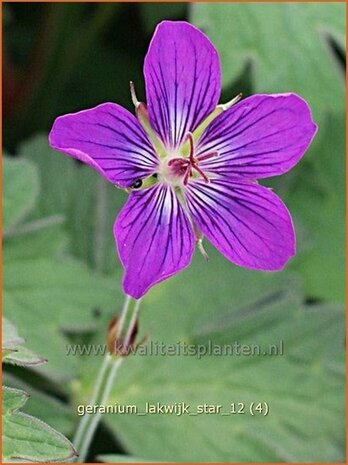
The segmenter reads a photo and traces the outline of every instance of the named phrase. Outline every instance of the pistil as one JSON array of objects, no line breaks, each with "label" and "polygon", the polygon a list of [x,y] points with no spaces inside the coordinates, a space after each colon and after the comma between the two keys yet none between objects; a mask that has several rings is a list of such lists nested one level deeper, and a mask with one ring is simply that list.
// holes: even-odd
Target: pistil
[{"label": "pistil", "polygon": [[189,178],[193,176],[193,171],[196,171],[205,181],[205,182],[209,183],[209,178],[199,166],[199,162],[213,158],[219,155],[216,151],[205,153],[195,157],[195,152],[194,139],[192,133],[189,132],[185,138],[189,143],[189,157],[180,157],[169,160],[168,165],[174,172],[178,176],[183,176],[183,184],[186,186],[188,183]]}]

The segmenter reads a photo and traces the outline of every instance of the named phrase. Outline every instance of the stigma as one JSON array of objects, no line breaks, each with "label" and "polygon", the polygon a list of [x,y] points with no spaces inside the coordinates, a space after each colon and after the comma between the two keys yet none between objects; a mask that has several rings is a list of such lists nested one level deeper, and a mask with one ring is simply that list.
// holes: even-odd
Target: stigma
[{"label": "stigma", "polygon": [[168,162],[168,169],[169,173],[172,178],[181,180],[184,186],[188,186],[187,185],[191,177],[201,177],[207,183],[209,183],[209,179],[206,173],[202,169],[199,165],[202,161],[218,156],[218,152],[214,151],[214,152],[205,153],[195,156],[195,148],[193,135],[189,132],[184,140],[189,142],[189,155],[170,158]]}]

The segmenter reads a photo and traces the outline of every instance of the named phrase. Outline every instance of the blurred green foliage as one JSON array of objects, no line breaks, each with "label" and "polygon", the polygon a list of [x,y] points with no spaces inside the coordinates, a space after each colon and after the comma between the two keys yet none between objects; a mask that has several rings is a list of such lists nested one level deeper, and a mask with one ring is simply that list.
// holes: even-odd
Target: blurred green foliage
[{"label": "blurred green foliage", "polygon": [[146,460],[171,461],[342,461],[344,457],[344,310],[344,118],[344,5],[328,3],[230,4],[188,4],[25,3],[4,5],[4,144],[9,156],[4,159],[3,225],[4,229],[4,311],[26,339],[28,348],[48,357],[50,363],[30,371],[22,368],[6,371],[11,384],[32,393],[32,402],[23,408],[70,436],[77,421],[75,405],[87,402],[99,363],[100,357],[66,357],[64,345],[70,341],[103,343],[108,322],[122,305],[120,283],[122,270],[115,253],[112,224],[126,196],[102,180],[97,173],[48,148],[47,134],[56,116],[114,100],[132,110],[128,88],[130,79],[134,81],[140,98],[144,98],[143,59],[155,25],[162,19],[187,19],[203,29],[211,38],[221,54],[224,84],[222,99],[227,100],[239,92],[297,92],[309,101],[320,131],[306,157],[291,173],[264,182],[282,196],[291,210],[297,231],[298,253],[285,272],[274,274],[257,273],[234,267],[208,246],[211,259],[206,265],[198,255],[189,270],[154,288],[145,299],[140,322],[142,332],[150,331],[152,340],[175,344],[179,341],[198,344],[238,342],[266,346],[284,341],[284,356],[258,357],[130,357],[113,392],[111,402],[142,405],[146,402],[186,402],[190,404],[266,401],[271,406],[268,417],[202,415],[197,417],[107,415],[103,418],[111,437],[94,443],[93,450],[108,460],[120,461],[120,452]]},{"label": "blurred green foliage", "polygon": [[296,92],[308,101],[313,111],[314,119],[320,124],[327,110],[344,111],[345,106],[344,91],[344,69],[332,46],[333,40],[341,50],[345,45],[345,5],[341,3],[265,3],[256,4],[247,2],[243,4],[233,2],[217,7],[212,3],[192,5],[192,20],[210,36],[219,51],[223,70],[223,83],[227,84],[241,73],[246,63],[250,62],[253,81],[253,91],[261,93]]}]

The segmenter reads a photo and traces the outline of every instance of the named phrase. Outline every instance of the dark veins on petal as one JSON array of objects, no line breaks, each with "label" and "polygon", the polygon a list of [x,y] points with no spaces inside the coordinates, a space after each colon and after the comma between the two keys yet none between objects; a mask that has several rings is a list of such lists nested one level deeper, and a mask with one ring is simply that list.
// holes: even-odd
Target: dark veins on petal
[{"label": "dark veins on petal", "polygon": [[[209,210],[209,219],[213,222],[214,226],[222,235],[229,244],[229,240],[221,226],[221,222],[223,222],[232,235],[248,255],[253,255],[256,259],[260,259],[258,255],[254,254],[250,248],[247,248],[239,236],[234,230],[224,216],[218,213],[204,198],[205,197],[209,199],[214,203],[225,211],[227,217],[230,215],[239,223],[258,237],[267,249],[273,251],[270,246],[273,245],[280,249],[286,250],[286,246],[273,241],[268,236],[266,239],[241,218],[242,217],[235,214],[231,206],[221,201],[220,197],[223,191],[209,184],[209,192],[205,189],[200,187],[196,182],[195,188],[190,194],[195,201],[197,209],[196,214],[199,214],[201,221],[207,225],[204,216]],[[234,203],[240,206],[244,209],[251,212],[263,221],[268,224],[277,232],[277,229],[273,221],[258,211],[259,203],[248,198],[247,203],[243,199],[246,193],[235,184],[233,189],[233,193],[223,192],[224,197]],[[275,207],[277,207],[276,203],[265,197],[258,191],[258,196]],[[262,210],[272,215],[275,215],[275,211],[262,205]],[[242,258],[239,254],[237,250],[234,251]],[[256,207],[251,209],[250,205]],[[218,186],[218,180],[215,181]],[[198,193],[202,194],[199,197]]]}]

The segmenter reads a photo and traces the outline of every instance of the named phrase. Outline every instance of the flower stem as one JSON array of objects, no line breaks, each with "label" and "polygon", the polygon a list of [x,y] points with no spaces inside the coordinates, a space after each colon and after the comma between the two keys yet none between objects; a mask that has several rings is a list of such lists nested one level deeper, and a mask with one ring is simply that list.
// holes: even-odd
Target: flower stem
[{"label": "flower stem", "polygon": [[[108,401],[115,377],[118,370],[123,361],[124,357],[118,354],[114,354],[106,353],[98,374],[91,399],[89,400],[88,405],[105,405]],[[73,442],[75,448],[79,455],[76,461],[80,463],[84,463],[91,443],[101,417],[101,414],[98,410],[97,413],[85,414],[82,418],[77,428]],[[117,330],[117,339],[122,339],[124,347],[128,347],[131,339],[133,330],[138,316],[141,300],[134,300],[130,297],[126,296],[123,308],[121,313]]]}]

